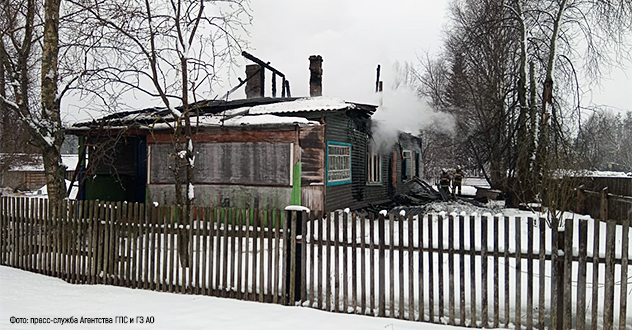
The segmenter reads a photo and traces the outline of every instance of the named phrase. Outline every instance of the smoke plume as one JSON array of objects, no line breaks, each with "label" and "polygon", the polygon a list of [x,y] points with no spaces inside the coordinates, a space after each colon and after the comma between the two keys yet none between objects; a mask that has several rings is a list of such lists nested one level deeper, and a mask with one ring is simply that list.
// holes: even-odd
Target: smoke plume
[{"label": "smoke plume", "polygon": [[400,132],[410,133],[417,136],[422,130],[429,129],[440,132],[453,133],[455,128],[455,121],[453,116],[447,113],[436,111],[428,104],[424,101],[420,99],[416,92],[406,86],[400,86],[399,88],[386,90],[380,94],[376,94],[377,102],[379,105],[378,109],[372,117],[373,142],[382,152],[389,150],[397,141]]}]

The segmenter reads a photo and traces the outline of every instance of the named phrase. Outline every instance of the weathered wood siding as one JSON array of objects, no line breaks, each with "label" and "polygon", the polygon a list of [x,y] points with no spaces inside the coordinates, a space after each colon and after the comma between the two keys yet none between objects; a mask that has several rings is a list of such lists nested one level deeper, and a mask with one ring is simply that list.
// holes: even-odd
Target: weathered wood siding
[{"label": "weathered wood siding", "polygon": [[302,205],[314,211],[324,211],[325,207],[325,172],[324,168],[325,160],[325,130],[324,126],[313,126],[309,127],[302,127],[299,131],[300,160],[302,165],[301,176],[301,193]]},{"label": "weathered wood siding", "polygon": [[[290,185],[291,157],[290,153],[291,143],[247,142],[203,142],[196,143],[195,150],[194,183],[224,183],[247,184],[285,185]],[[173,166],[173,146],[169,144],[154,144],[151,148],[150,177],[152,183],[174,183],[173,173],[170,167]]]},{"label": "weathered wood siding", "polygon": [[[220,185],[198,184],[195,187],[195,204],[201,206],[213,206],[262,209],[283,209],[290,204],[290,200],[292,188],[288,186],[284,187],[241,185]],[[175,204],[175,188],[173,184],[148,185],[148,201],[151,203],[156,202],[162,205],[170,205]]]},{"label": "weathered wood siding", "polygon": [[[196,205],[211,206],[282,209],[290,203],[292,187],[290,179],[291,165],[297,162],[298,132],[296,126],[273,129],[267,128],[253,128],[209,129],[198,133],[195,137],[198,152],[195,163],[197,171],[194,176]],[[173,204],[175,200],[175,189],[173,184],[163,182],[169,176],[168,162],[150,159],[150,184],[148,184],[148,201],[163,204]],[[150,148],[156,150],[161,148],[170,149],[172,136],[167,133],[157,133],[147,137]],[[294,153],[290,154],[290,144],[294,144]],[[165,175],[161,179],[160,172]],[[168,182],[174,181],[170,177]]]},{"label": "weathered wood siding", "polygon": [[299,132],[300,160],[302,164],[302,173],[301,182],[302,186],[308,186],[311,184],[324,184],[324,180],[325,170],[324,172],[325,156],[324,126],[316,126],[312,127],[302,127]]}]

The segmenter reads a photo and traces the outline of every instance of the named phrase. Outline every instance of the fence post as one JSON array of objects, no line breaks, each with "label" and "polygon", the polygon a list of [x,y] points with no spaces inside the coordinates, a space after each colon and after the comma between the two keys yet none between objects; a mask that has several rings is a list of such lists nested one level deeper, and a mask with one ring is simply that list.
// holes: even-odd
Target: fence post
[{"label": "fence post", "polygon": [[[564,327],[564,282],[565,274],[564,259],[558,255],[556,266],[558,270],[557,274],[558,274],[556,281],[557,281],[557,330],[562,330]],[[565,232],[559,232],[559,226],[553,230],[558,230],[558,250],[553,252],[557,254],[559,250],[563,251],[565,246]]]},{"label": "fence post", "polygon": [[286,260],[286,266],[287,272],[286,281],[286,296],[289,297],[288,304],[294,304],[302,299],[301,294],[301,283],[303,275],[301,272],[301,264],[302,224],[303,212],[299,211],[295,208],[286,207],[287,216],[286,219],[292,221],[288,227],[289,233],[288,237],[290,240],[288,247],[288,256]]},{"label": "fence post", "polygon": [[577,201],[576,212],[580,214],[584,214],[585,212],[585,195],[584,191],[585,189],[584,185],[580,185],[577,189]]},{"label": "fence post", "polygon": [[[379,270],[378,289],[379,293],[378,304],[378,317],[385,317],[385,223],[385,218],[384,214],[380,213],[378,219],[378,250]],[[420,317],[423,319],[423,316]]]}]

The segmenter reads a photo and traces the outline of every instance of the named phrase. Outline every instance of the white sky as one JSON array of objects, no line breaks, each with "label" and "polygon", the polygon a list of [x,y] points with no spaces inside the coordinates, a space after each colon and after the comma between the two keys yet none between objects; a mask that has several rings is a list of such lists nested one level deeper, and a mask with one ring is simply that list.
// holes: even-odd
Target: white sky
[{"label": "white sky", "polygon": [[[318,0],[314,1],[278,0],[253,0],[251,4],[253,24],[250,28],[250,43],[246,50],[284,73],[290,81],[292,96],[308,96],[309,70],[308,56],[318,54],[323,56],[323,95],[339,97],[349,101],[375,103],[373,96],[377,63],[382,65],[381,78],[384,82],[386,90],[394,81],[393,63],[398,62],[415,62],[417,55],[422,55],[427,51],[434,55],[441,50],[443,31],[448,20],[447,6],[450,0],[401,0],[379,1],[353,0]],[[620,111],[632,111],[632,63],[627,63],[627,69],[615,68],[602,81],[601,88],[595,87],[593,92],[587,91],[582,96],[582,106],[606,105]],[[83,111],[77,112],[80,105],[72,106],[73,100],[67,99],[65,107],[67,111],[66,120],[84,119],[89,115]],[[127,102],[130,106],[142,108],[160,104],[159,99],[149,100],[137,93],[136,97]],[[246,60],[240,57],[239,66],[233,69],[238,77],[244,77]],[[243,88],[234,93],[230,98],[244,98],[245,93]],[[215,93],[221,95],[232,87],[226,85],[216,89]],[[237,84],[236,77],[233,77],[232,86]],[[265,94],[271,96],[269,86]],[[268,73],[267,82],[271,81]]]},{"label": "white sky", "polygon": [[[381,64],[385,87],[393,83],[393,66],[395,62],[415,61],[417,55],[422,55],[427,51],[434,55],[441,50],[443,31],[448,20],[447,6],[450,0],[420,0],[416,1],[402,0],[381,1],[351,0],[323,0],[317,1],[268,0],[252,2],[253,20],[249,52],[274,66],[286,75],[290,81],[293,96],[305,96],[309,94],[308,84],[309,80],[308,55],[318,54],[323,56],[323,94],[361,102],[374,90],[376,64]],[[614,68],[610,76],[604,77],[601,88],[595,87],[593,92],[586,92],[582,97],[583,105],[607,105],[619,110],[632,110],[632,63],[627,63],[627,69]],[[244,97],[245,91],[237,91],[236,97]],[[243,67],[236,71],[244,77]]]}]

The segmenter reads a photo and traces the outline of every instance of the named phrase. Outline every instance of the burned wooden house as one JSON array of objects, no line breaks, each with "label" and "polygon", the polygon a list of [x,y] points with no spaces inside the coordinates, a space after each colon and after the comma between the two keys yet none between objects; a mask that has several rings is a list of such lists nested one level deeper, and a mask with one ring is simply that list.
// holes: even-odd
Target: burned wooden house
[{"label": "burned wooden house", "polygon": [[[402,188],[402,183],[419,174],[420,141],[411,135],[400,135],[400,143],[386,152],[379,152],[371,147],[371,117],[378,106],[357,103],[321,96],[320,67],[322,59],[313,55],[311,62],[310,97],[261,97],[262,80],[249,78],[246,88],[248,98],[229,101],[212,100],[192,104],[196,114],[191,120],[195,133],[193,137],[195,154],[193,178],[195,190],[194,204],[244,208],[282,208],[291,204],[303,205],[313,210],[355,209],[387,201]],[[174,173],[170,170],[177,158],[174,152],[173,131],[164,119],[169,117],[167,109],[151,109],[113,114],[94,121],[74,124],[68,131],[80,137],[80,145],[86,146],[82,162],[89,164],[81,178],[80,199],[122,200],[166,204],[175,203]],[[97,148],[109,142],[111,152],[99,152]],[[108,162],[98,158],[106,153]],[[252,73],[252,65],[246,71]]]}]

